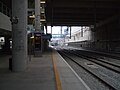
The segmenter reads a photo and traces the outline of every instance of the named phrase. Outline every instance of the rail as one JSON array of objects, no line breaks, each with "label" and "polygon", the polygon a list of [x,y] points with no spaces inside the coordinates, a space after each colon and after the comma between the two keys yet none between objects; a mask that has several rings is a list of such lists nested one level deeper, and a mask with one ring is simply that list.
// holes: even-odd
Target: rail
[{"label": "rail", "polygon": [[[70,61],[70,60],[76,64],[77,65],[84,69],[84,70],[90,74],[94,77],[100,82],[104,84],[102,85],[104,85],[110,89],[108,90],[120,90],[120,85],[118,84],[119,82],[119,80],[117,80],[111,75],[116,75],[117,79],[119,76],[118,77],[119,73],[109,71],[110,69],[109,70],[102,67],[102,69],[100,64],[99,67],[100,68],[94,68],[94,69],[87,66],[88,64],[89,65],[95,65],[95,64],[90,62],[88,63],[88,60],[89,59],[84,58],[86,59],[81,58],[83,59],[79,59],[82,57],[78,58],[74,56],[76,56],[72,50],[72,52],[68,50],[60,51],[61,50],[57,51],[66,59],[66,58],[70,59],[66,61]],[[79,73],[78,67],[77,70]],[[87,61],[87,64],[86,64]],[[97,87],[98,89],[98,86]]]}]

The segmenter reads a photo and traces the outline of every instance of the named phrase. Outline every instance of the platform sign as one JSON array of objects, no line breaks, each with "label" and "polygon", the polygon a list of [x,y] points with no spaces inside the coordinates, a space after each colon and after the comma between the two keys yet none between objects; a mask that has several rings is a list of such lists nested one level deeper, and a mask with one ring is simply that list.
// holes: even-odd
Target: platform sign
[{"label": "platform sign", "polygon": [[41,51],[41,33],[34,33],[34,47],[35,51]]}]

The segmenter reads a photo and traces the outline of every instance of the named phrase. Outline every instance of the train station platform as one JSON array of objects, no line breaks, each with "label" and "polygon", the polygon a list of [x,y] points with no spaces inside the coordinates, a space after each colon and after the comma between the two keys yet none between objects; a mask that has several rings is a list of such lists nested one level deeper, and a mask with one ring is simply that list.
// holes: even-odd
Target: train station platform
[{"label": "train station platform", "polygon": [[0,90],[90,90],[90,89],[84,82],[75,72],[67,63],[55,50],[51,50],[51,51],[46,52],[42,54],[42,57],[37,57],[31,56],[31,59],[26,70],[27,71],[21,72],[12,72],[8,69],[9,57],[11,56],[0,56]]}]

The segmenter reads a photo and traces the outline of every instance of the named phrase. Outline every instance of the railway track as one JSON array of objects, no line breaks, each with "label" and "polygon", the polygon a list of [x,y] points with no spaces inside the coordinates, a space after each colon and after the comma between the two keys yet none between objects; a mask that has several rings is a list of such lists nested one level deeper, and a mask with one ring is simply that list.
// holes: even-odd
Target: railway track
[{"label": "railway track", "polygon": [[[74,51],[65,50],[61,50],[63,51],[57,51],[64,57],[66,57],[70,59],[70,60],[78,65],[88,72],[101,82],[108,87],[109,87],[109,90],[120,90],[120,84],[119,86],[120,81],[118,80],[120,80],[119,76],[120,76],[119,66],[117,65],[111,64],[110,62],[110,65],[107,61],[107,63],[103,61],[103,62],[99,60],[95,61],[96,60],[93,60],[97,58],[92,58],[91,60],[91,58],[84,55],[79,55],[79,53],[75,53]],[[94,69],[87,66],[89,66],[96,65],[96,63],[99,68],[94,68]],[[82,61],[80,60],[82,57]],[[112,75],[116,75],[115,77]],[[87,64],[84,63],[88,62],[87,63]]]},{"label": "railway track", "polygon": [[115,72],[120,73],[120,65],[112,62],[106,61],[106,60],[94,57],[92,56],[93,55],[89,56],[85,54],[82,54],[78,52],[70,51],[69,53],[75,54],[77,56],[88,60],[95,63],[100,65]]},{"label": "railway track", "polygon": [[[83,51],[83,52],[79,50],[75,51],[76,52],[80,54],[85,53],[83,55],[85,55],[86,57],[88,57],[88,58],[93,58],[93,59],[96,59],[100,61],[113,65],[114,66],[120,67],[120,60],[115,58],[115,57],[112,57],[112,56],[109,57],[108,55],[107,56],[105,55],[103,56],[96,53],[93,53],[93,52],[92,53],[90,52]],[[118,61],[119,61],[119,64],[118,64]],[[113,60],[111,61],[111,59]],[[115,62],[116,60],[117,62]],[[82,52],[82,53],[79,52]],[[86,54],[87,54],[87,55]],[[111,57],[111,58],[110,58]]]}]

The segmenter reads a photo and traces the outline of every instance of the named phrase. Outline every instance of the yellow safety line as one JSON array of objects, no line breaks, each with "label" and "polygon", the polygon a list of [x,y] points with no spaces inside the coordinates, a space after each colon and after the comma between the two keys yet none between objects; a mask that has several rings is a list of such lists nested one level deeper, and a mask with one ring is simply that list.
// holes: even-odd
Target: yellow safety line
[{"label": "yellow safety line", "polygon": [[62,89],[59,77],[57,69],[55,60],[54,55],[53,51],[54,52],[53,50],[52,53],[52,57],[54,68],[55,76],[56,80],[57,90],[62,90]]}]

